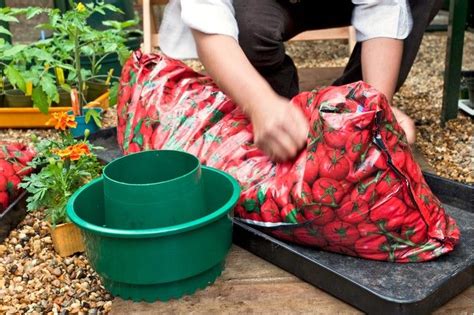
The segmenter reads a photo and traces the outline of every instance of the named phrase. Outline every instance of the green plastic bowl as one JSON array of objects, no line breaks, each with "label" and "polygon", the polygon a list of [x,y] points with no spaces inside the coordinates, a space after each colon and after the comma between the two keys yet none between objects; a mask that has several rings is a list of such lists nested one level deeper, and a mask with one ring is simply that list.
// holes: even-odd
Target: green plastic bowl
[{"label": "green plastic bowl", "polygon": [[104,169],[103,175],[104,181],[105,223],[107,227],[123,229],[145,229],[169,226],[187,222],[204,216],[207,212],[201,180],[201,165],[197,157],[185,152],[170,150],[156,150],[136,153],[122,157],[111,162]]},{"label": "green plastic bowl", "polygon": [[223,270],[226,257],[232,242],[232,223],[229,213],[238,201],[240,190],[238,183],[229,175],[221,171],[207,167],[202,167],[202,179],[207,212],[205,216],[192,221],[173,226],[150,229],[131,230],[127,229],[115,229],[103,227],[104,219],[103,178],[95,179],[77,191],[70,199],[67,206],[67,215],[83,232],[87,256],[91,265],[102,278],[105,288],[114,295],[137,301],[144,300],[149,302],[157,300],[165,301],[192,293],[213,283]]}]

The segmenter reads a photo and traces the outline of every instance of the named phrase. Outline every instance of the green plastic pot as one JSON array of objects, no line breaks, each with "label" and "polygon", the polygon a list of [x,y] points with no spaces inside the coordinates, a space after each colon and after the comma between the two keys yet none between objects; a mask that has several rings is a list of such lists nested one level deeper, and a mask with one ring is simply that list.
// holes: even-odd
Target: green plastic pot
[{"label": "green plastic pot", "polygon": [[125,156],[115,160],[108,164],[103,170],[104,184],[105,212],[105,220],[107,227],[129,229],[165,227],[190,221],[201,217],[206,213],[206,209],[201,178],[201,167],[198,158],[188,153],[170,150],[154,150],[141,152]]},{"label": "green plastic pot", "polygon": [[110,85],[105,83],[105,81],[99,80],[88,80],[86,83],[87,87],[86,96],[86,100],[87,102],[91,102],[95,100],[100,96],[107,92],[107,89],[108,91]]},{"label": "green plastic pot", "polygon": [[71,94],[62,88],[58,87],[59,101],[58,103],[52,103],[51,107],[71,107],[72,105]]},{"label": "green plastic pot", "polygon": [[12,87],[8,82],[2,81],[4,82],[0,82],[0,83],[4,83],[2,85],[2,87],[0,87],[0,107],[5,107],[5,91],[8,90],[12,89]]},{"label": "green plastic pot", "polygon": [[27,107],[31,107],[33,106],[33,102],[31,98],[31,96],[26,96],[23,91],[16,89],[12,89],[14,90],[6,90],[5,93],[5,99],[4,101],[5,107],[12,107],[16,108]]},{"label": "green plastic pot", "polygon": [[83,233],[88,260],[97,273],[102,277],[105,288],[115,295],[126,299],[151,301],[160,300],[164,301],[194,293],[197,289],[205,287],[214,282],[221,273],[232,242],[232,222],[229,214],[239,199],[240,189],[236,180],[224,172],[208,167],[202,167],[202,179],[206,204],[206,213],[203,217],[177,225],[151,229],[112,229],[104,226],[105,222],[104,199],[104,178],[96,179],[77,191],[68,201],[67,213],[72,222],[78,226]]}]

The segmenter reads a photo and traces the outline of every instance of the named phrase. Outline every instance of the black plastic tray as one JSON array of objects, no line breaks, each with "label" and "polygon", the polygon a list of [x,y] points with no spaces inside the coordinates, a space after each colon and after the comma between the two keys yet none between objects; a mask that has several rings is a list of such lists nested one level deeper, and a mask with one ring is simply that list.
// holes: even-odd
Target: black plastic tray
[{"label": "black plastic tray", "polygon": [[16,227],[24,218],[26,215],[26,201],[27,193],[23,191],[14,201],[4,212],[0,214],[0,243],[9,235],[10,231]]},{"label": "black plastic tray", "polygon": [[[280,241],[240,222],[234,222],[234,243],[291,273],[305,281],[370,314],[428,314],[474,283],[474,216],[473,205],[474,187],[446,179],[425,172],[425,178],[433,191],[445,205],[448,213],[456,219],[461,229],[462,241],[451,254],[442,257],[433,262],[421,263],[399,264],[366,260],[294,245]],[[116,129],[107,129],[96,134],[90,139],[94,144],[104,147],[104,151],[98,152],[100,158],[107,162],[122,155],[116,143]]]}]

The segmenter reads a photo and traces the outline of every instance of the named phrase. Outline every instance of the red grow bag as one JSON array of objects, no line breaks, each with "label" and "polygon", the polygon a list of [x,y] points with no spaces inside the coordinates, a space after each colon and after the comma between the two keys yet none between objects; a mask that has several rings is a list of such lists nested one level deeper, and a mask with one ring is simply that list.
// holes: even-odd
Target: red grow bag
[{"label": "red grow bag", "polygon": [[441,204],[428,187],[406,141],[404,134],[394,117],[385,97],[365,83],[361,82],[309,92],[304,92],[292,99],[292,104],[302,109],[310,122],[310,130],[306,148],[291,162],[275,164],[253,144],[252,126],[240,109],[207,77],[199,74],[178,61],[154,54],[146,55],[136,51],[125,65],[121,77],[118,105],[118,141],[125,154],[150,149],[173,149],[186,151],[199,157],[202,163],[228,172],[238,180],[242,188],[241,198],[234,215],[247,223],[264,227],[275,236],[281,239],[334,252],[371,259],[399,262],[417,262],[430,260],[453,250],[460,237],[460,232],[454,220],[446,214]]}]

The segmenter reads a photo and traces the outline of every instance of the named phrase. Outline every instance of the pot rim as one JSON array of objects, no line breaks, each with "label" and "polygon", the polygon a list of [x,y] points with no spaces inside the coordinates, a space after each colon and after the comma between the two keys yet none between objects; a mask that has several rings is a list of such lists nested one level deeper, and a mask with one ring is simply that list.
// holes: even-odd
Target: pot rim
[{"label": "pot rim", "polygon": [[[83,111],[85,112],[91,110],[95,110],[99,112],[99,114],[101,114],[105,111],[100,107],[83,107]],[[68,113],[66,114],[70,115],[74,115],[73,111],[71,110],[66,112]],[[77,117],[85,117],[85,115],[80,115],[82,116],[74,116]]]},{"label": "pot rim", "polygon": [[[184,178],[194,173],[199,171],[201,164],[198,158],[191,154],[184,151],[172,150],[149,150],[147,151],[143,151],[130,154],[121,157],[107,164],[104,168],[102,172],[102,176],[112,183],[121,185],[126,186],[133,186],[148,187],[165,184],[174,181]],[[184,174],[174,178],[168,180],[156,182],[140,184],[134,184],[116,180],[112,178],[106,174],[107,169],[111,167],[110,165],[130,156],[146,153],[153,153],[153,152],[157,153],[158,152],[176,152],[180,154],[184,154],[193,158],[197,162],[195,167],[188,172]]]},{"label": "pot rim", "polygon": [[[3,91],[5,95],[16,97],[16,96],[23,97],[27,97],[31,98],[31,96],[27,96],[22,90],[18,89],[7,89]],[[19,92],[21,93],[18,93]]]},{"label": "pot rim", "polygon": [[237,202],[240,196],[241,189],[237,181],[230,175],[220,170],[211,167],[201,166],[204,171],[214,172],[226,178],[232,185],[233,191],[228,200],[219,208],[213,211],[207,215],[191,221],[172,226],[148,229],[114,229],[96,225],[88,222],[77,215],[74,209],[74,205],[77,198],[82,192],[98,182],[105,180],[102,176],[89,182],[74,193],[67,202],[67,214],[71,221],[81,229],[99,235],[108,237],[132,239],[160,237],[178,234],[194,230],[209,224],[219,219],[227,213]]}]

